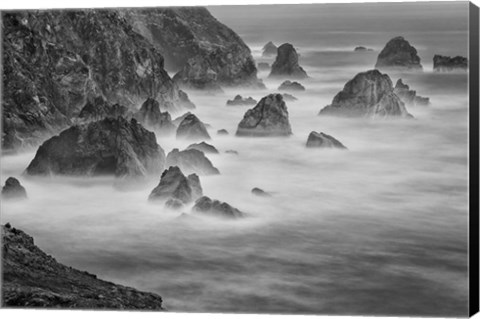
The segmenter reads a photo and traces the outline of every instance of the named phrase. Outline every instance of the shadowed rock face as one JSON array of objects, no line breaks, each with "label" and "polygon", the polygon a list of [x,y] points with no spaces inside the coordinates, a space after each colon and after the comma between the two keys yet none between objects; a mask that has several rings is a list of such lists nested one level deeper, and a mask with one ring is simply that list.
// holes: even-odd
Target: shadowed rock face
[{"label": "shadowed rock face", "polygon": [[276,77],[299,78],[308,78],[307,74],[302,67],[298,64],[298,55],[294,47],[290,43],[286,43],[278,47],[276,60],[272,65],[271,72],[269,77]]},{"label": "shadowed rock face", "polygon": [[319,132],[312,131],[309,135],[307,140],[306,147],[311,148],[330,148],[347,149],[344,145],[333,137],[322,132],[318,133]]},{"label": "shadowed rock face", "polygon": [[407,105],[412,106],[421,106],[428,105],[429,103],[429,98],[425,97],[418,96],[416,95],[416,91],[410,89],[408,85],[403,83],[402,79],[399,79],[396,84],[394,89],[394,93]]},{"label": "shadowed rock face", "polygon": [[236,134],[238,136],[288,136],[292,134],[291,126],[290,126],[287,107],[281,94],[271,94],[259,100],[261,101],[253,108],[247,111],[238,126]]},{"label": "shadowed rock face", "polygon": [[161,132],[167,134],[172,133],[176,130],[176,126],[172,122],[170,114],[167,112],[161,112],[159,102],[151,98],[148,98],[142,105],[139,111],[135,115],[135,117],[145,128]]},{"label": "shadowed rock face", "polygon": [[204,142],[199,143],[193,144],[192,144],[187,147],[187,151],[189,149],[195,149],[201,151],[206,154],[209,153],[216,154],[220,153],[219,152],[214,146]]},{"label": "shadowed rock face", "polygon": [[206,196],[203,196],[196,201],[192,209],[192,213],[198,213],[216,217],[231,219],[236,219],[240,218],[245,217],[245,214],[236,208],[232,207],[228,203],[217,201],[219,200],[213,200]]},{"label": "shadowed rock face", "polygon": [[220,173],[218,169],[213,166],[209,159],[205,156],[203,152],[196,149],[189,149],[182,151],[177,150],[179,149],[174,149],[167,155],[166,162],[166,166],[178,166],[181,170],[187,174],[194,173],[201,175],[215,175]]},{"label": "shadowed rock face", "polygon": [[99,121],[107,117],[116,118],[120,116],[126,118],[132,117],[132,113],[127,107],[117,104],[111,104],[106,101],[103,97],[99,96],[93,99],[88,100],[87,102],[80,112],[78,118],[81,123],[93,122],[94,121]]},{"label": "shadowed rock face", "polygon": [[245,98],[244,98],[240,95],[236,95],[233,100],[228,100],[226,104],[229,106],[240,105],[254,105],[258,102],[256,100],[251,97]]},{"label": "shadowed rock face", "polygon": [[179,138],[194,140],[201,140],[205,139],[209,140],[210,137],[204,123],[203,123],[193,114],[188,114],[180,123],[177,130],[176,136]]},{"label": "shadowed rock face", "polygon": [[439,55],[435,55],[433,59],[433,67],[434,71],[440,72],[463,71],[468,71],[468,59],[464,57],[459,56],[453,57]]},{"label": "shadowed rock face", "polygon": [[40,146],[34,158],[27,168],[26,172],[31,175],[45,175],[49,174],[90,176],[95,175],[114,175],[118,177],[136,177],[147,176],[151,174],[157,174],[163,169],[165,158],[164,151],[157,143],[154,133],[146,130],[134,119],[128,121],[122,118],[107,118],[101,121],[80,125],[73,126],[48,140]]},{"label": "shadowed rock face", "polygon": [[196,174],[192,174],[187,177],[183,174],[180,168],[176,166],[171,166],[163,172],[158,186],[154,188],[149,196],[149,200],[153,201],[160,200],[170,201],[170,205],[174,207],[179,205],[172,205],[178,201],[184,204],[187,204],[202,196],[203,193],[199,178]]},{"label": "shadowed rock face", "polygon": [[2,194],[2,198],[7,199],[23,199],[27,197],[26,191],[25,189],[16,178],[12,177],[9,177],[6,181],[4,186],[3,186],[1,194]]},{"label": "shadowed rock face", "polygon": [[359,73],[351,80],[347,82],[343,89],[334,98],[331,105],[327,106],[320,111],[319,115],[329,115],[351,117],[370,117],[375,118],[398,117],[405,117],[410,118],[412,117],[407,111],[404,104],[394,92],[391,80],[387,74],[383,74],[376,70],[370,70],[370,71]]},{"label": "shadowed rock face", "polygon": [[2,307],[41,308],[112,309],[123,309],[162,310],[162,298],[158,295],[141,291],[98,279],[95,275],[66,266],[57,262],[52,256],[48,255],[35,245],[33,238],[22,231],[14,228],[7,224],[1,228],[2,238],[2,272],[3,276],[2,287]]},{"label": "shadowed rock face", "polygon": [[279,87],[278,90],[283,91],[305,91],[305,87],[301,84],[298,82],[294,81],[294,82],[287,80],[288,81],[284,81]]},{"label": "shadowed rock face", "polygon": [[396,69],[417,71],[421,71],[423,68],[420,62],[420,58],[417,54],[417,50],[406,40],[400,36],[394,38],[389,41],[379,55],[376,63],[375,68],[380,69]]},{"label": "shadowed rock face", "polygon": [[266,57],[271,56],[275,56],[277,53],[277,46],[274,45],[272,41],[271,41],[266,44],[265,45],[262,50],[262,56]]}]

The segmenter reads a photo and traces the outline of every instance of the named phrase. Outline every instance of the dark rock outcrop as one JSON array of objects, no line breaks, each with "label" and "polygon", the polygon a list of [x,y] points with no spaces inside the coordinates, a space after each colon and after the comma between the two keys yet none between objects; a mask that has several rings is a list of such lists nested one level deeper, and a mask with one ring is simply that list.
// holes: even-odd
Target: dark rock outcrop
[{"label": "dark rock outcrop", "polygon": [[270,65],[268,63],[264,62],[259,62],[257,66],[258,70],[270,70]]},{"label": "dark rock outcrop", "polygon": [[185,116],[178,126],[176,135],[178,139],[179,138],[194,140],[205,140],[205,139],[209,140],[210,136],[206,128],[205,124],[200,121],[194,114],[189,114]]},{"label": "dark rock outcrop", "polygon": [[189,149],[181,151],[175,148],[167,155],[166,162],[166,167],[173,166],[178,166],[181,170],[187,174],[194,173],[201,175],[215,175],[220,173],[218,169],[214,167],[210,160],[207,158],[203,152],[195,149]]},{"label": "dark rock outcrop", "polygon": [[173,205],[174,201],[179,201],[184,204],[187,204],[202,196],[203,191],[202,190],[199,178],[196,174],[191,174],[187,178],[177,166],[171,166],[162,173],[159,185],[154,188],[149,196],[149,200],[152,201],[163,200],[167,202],[170,200],[169,205]]},{"label": "dark rock outcrop", "polygon": [[195,149],[200,151],[206,154],[209,153],[214,154],[218,154],[219,152],[214,146],[204,142],[199,143],[193,144],[192,144],[187,147],[187,151],[189,149]]},{"label": "dark rock outcrop", "polygon": [[290,94],[286,93],[282,93],[284,94],[281,94],[285,102],[286,101],[297,101],[298,99],[294,96]]},{"label": "dark rock outcrop", "polygon": [[279,86],[278,90],[285,91],[305,91],[305,87],[303,85],[298,82],[294,81],[286,80]]},{"label": "dark rock outcrop", "polygon": [[224,218],[231,219],[236,219],[240,218],[245,217],[245,213],[242,212],[236,208],[233,207],[227,203],[218,201],[219,200],[213,200],[206,196],[204,196],[196,200],[195,204],[192,209],[192,213],[198,213],[211,216]]},{"label": "dark rock outcrop", "polygon": [[306,143],[306,147],[309,148],[330,148],[347,149],[342,143],[333,137],[322,132],[318,133],[319,132],[312,131],[309,135]]},{"label": "dark rock outcrop", "polygon": [[266,44],[265,44],[262,50],[262,56],[266,57],[271,56],[275,56],[277,53],[277,46],[271,41],[270,41]]},{"label": "dark rock outcrop", "polygon": [[269,77],[276,77],[299,78],[308,78],[307,74],[302,67],[298,64],[298,55],[294,47],[290,43],[286,43],[278,47],[276,60],[272,65],[271,72]]},{"label": "dark rock outcrop", "polygon": [[251,97],[245,98],[244,98],[240,95],[236,95],[233,100],[228,100],[226,104],[229,106],[240,105],[254,105],[258,102],[256,100]]},{"label": "dark rock outcrop", "polygon": [[357,52],[373,51],[373,49],[364,47],[365,46],[359,46],[355,47],[354,51]]},{"label": "dark rock outcrop", "polygon": [[146,128],[152,130],[167,134],[173,133],[176,129],[176,126],[172,122],[171,115],[167,112],[160,112],[160,104],[155,100],[149,97],[142,105],[139,111],[135,114],[135,118]]},{"label": "dark rock outcrop", "polygon": [[406,40],[400,36],[394,38],[389,41],[381,52],[378,56],[375,68],[380,69],[397,69],[404,70],[421,71],[423,68],[420,62],[420,58],[417,54],[417,50]]},{"label": "dark rock outcrop", "polygon": [[263,190],[259,188],[256,187],[252,189],[251,192],[253,195],[261,197],[271,197],[272,195],[270,193],[266,192]]},{"label": "dark rock outcrop", "polygon": [[394,90],[394,92],[406,105],[413,106],[424,106],[429,104],[429,98],[425,97],[417,96],[415,90],[410,90],[409,86],[408,85],[403,83],[402,79],[399,79],[396,83]]},{"label": "dark rock outcrop", "polygon": [[377,70],[370,70],[370,71],[359,73],[351,80],[347,82],[343,89],[334,98],[331,105],[327,106],[320,111],[319,115],[329,115],[351,117],[370,117],[374,118],[397,117],[405,117],[410,118],[412,117],[407,111],[404,104],[399,97],[395,94],[391,79],[387,74],[383,74]]},{"label": "dark rock outcrop", "polygon": [[221,129],[217,131],[217,134],[220,135],[229,135],[229,132],[225,129]]},{"label": "dark rock outcrop", "polygon": [[128,121],[120,117],[116,119],[108,118],[103,120],[80,125],[73,126],[48,140],[41,145],[26,171],[29,175],[46,175],[50,174],[71,175],[83,175],[81,176],[112,174],[118,177],[134,177],[147,176],[151,174],[157,174],[164,168],[165,153],[156,141],[155,134],[145,129],[134,119]]},{"label": "dark rock outcrop", "polygon": [[93,99],[89,99],[78,115],[78,119],[80,123],[85,123],[95,121],[99,121],[107,117],[116,118],[120,116],[126,118],[132,118],[132,112],[128,108],[117,103],[118,104],[112,104],[108,103],[102,96],[98,96]]},{"label": "dark rock outcrop", "polygon": [[132,288],[119,285],[99,279],[95,275],[66,266],[56,261],[52,256],[48,255],[34,244],[34,239],[22,231],[7,224],[1,228],[2,238],[2,307],[23,308],[73,308],[80,309],[157,310],[162,310],[162,298],[157,294],[142,292]]},{"label": "dark rock outcrop", "polygon": [[460,56],[452,57],[439,55],[435,55],[433,59],[433,67],[434,71],[440,72],[463,71],[468,71],[468,59],[464,57]]},{"label": "dark rock outcrop", "polygon": [[238,126],[236,134],[238,136],[288,136],[292,134],[291,126],[290,126],[287,107],[281,94],[271,94],[259,100],[261,101],[253,108],[247,111]]},{"label": "dark rock outcrop", "polygon": [[9,177],[6,181],[4,186],[3,187],[1,192],[3,200],[4,199],[22,199],[27,198],[27,194],[25,189],[16,178],[12,177]]}]

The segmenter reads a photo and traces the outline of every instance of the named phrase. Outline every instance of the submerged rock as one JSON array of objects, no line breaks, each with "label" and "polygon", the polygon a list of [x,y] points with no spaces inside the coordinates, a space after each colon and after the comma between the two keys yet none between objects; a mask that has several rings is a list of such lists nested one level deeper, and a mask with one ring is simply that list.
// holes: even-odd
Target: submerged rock
[{"label": "submerged rock", "polygon": [[149,97],[142,105],[139,111],[135,114],[135,118],[145,127],[149,129],[163,133],[169,134],[174,132],[176,128],[172,122],[170,114],[167,112],[161,112],[159,102]]},{"label": "submerged rock", "polygon": [[452,57],[439,55],[435,55],[433,59],[433,67],[434,71],[440,72],[463,71],[468,71],[468,58],[460,56]]},{"label": "submerged rock", "polygon": [[425,97],[418,96],[416,95],[416,91],[410,89],[408,85],[403,83],[401,78],[396,83],[394,90],[394,92],[406,105],[413,106],[421,106],[428,105],[429,103],[429,98]]},{"label": "submerged rock", "polygon": [[176,137],[179,138],[194,140],[207,140],[211,139],[206,128],[205,124],[200,121],[194,114],[188,114],[180,123],[177,129]]},{"label": "submerged rock", "polygon": [[230,106],[239,105],[254,105],[258,102],[256,100],[251,97],[245,98],[244,98],[240,95],[236,95],[233,100],[228,100],[226,104]]},{"label": "submerged rock", "polygon": [[287,107],[281,94],[271,94],[259,100],[261,101],[253,108],[247,111],[238,126],[236,134],[238,136],[288,136],[292,134],[291,126],[290,126]]},{"label": "submerged rock", "polygon": [[299,78],[308,78],[307,74],[302,67],[298,64],[298,55],[294,47],[290,43],[286,43],[281,45],[278,49],[277,57],[275,61],[272,65],[271,72],[269,77],[276,77]]},{"label": "submerged rock", "polygon": [[364,47],[365,46],[359,46],[355,47],[354,51],[357,52],[373,51],[373,49]]},{"label": "submerged rock", "polygon": [[245,217],[245,214],[236,208],[233,207],[227,203],[218,201],[219,200],[213,200],[206,196],[204,196],[196,200],[195,204],[192,209],[192,213],[199,213],[216,217],[219,217],[231,219],[236,219],[240,218]]},{"label": "submerged rock", "polygon": [[27,194],[25,189],[16,178],[12,177],[9,177],[6,181],[4,186],[3,186],[1,194],[2,194],[2,198],[7,199],[22,199],[27,198]]},{"label": "submerged rock", "polygon": [[347,149],[343,144],[333,137],[322,132],[318,133],[319,132],[312,131],[309,135],[307,140],[306,147],[311,148],[330,148]]},{"label": "submerged rock", "polygon": [[52,137],[41,145],[26,171],[30,175],[46,175],[50,174],[87,176],[111,174],[120,177],[136,177],[157,174],[163,169],[165,158],[164,150],[158,145],[154,133],[145,129],[134,119],[128,121],[120,117],[116,119],[108,118],[99,121],[70,127],[62,132],[57,136]]},{"label": "submerged rock", "polygon": [[301,84],[298,82],[294,81],[294,82],[288,80],[286,81],[285,81],[280,85],[278,89],[282,91],[305,91],[305,87]]},{"label": "submerged rock", "polygon": [[262,56],[266,57],[271,56],[275,56],[277,53],[277,46],[274,45],[272,41],[270,41],[266,44],[265,44],[262,50]]},{"label": "submerged rock", "polygon": [[420,58],[417,54],[417,50],[406,40],[400,36],[394,38],[389,41],[381,52],[378,56],[375,68],[380,69],[395,69],[408,70],[421,71],[423,68],[420,62]]},{"label": "submerged rock", "polygon": [[178,166],[181,170],[187,174],[194,173],[201,175],[215,175],[220,173],[218,169],[214,167],[210,160],[207,158],[203,152],[196,149],[189,149],[181,151],[175,148],[167,155],[166,162],[166,167],[173,166]]},{"label": "submerged rock", "polygon": [[270,65],[268,63],[264,62],[259,62],[257,66],[258,70],[270,70]]},{"label": "submerged rock", "polygon": [[217,134],[220,135],[229,135],[229,132],[225,129],[221,129],[217,131]]},{"label": "submerged rock", "polygon": [[252,189],[251,192],[253,195],[261,197],[271,197],[272,195],[270,193],[266,192],[263,190],[259,188],[256,187]]},{"label": "submerged rock", "polygon": [[86,122],[99,121],[107,117],[116,118],[120,116],[126,118],[132,117],[132,113],[127,107],[117,104],[111,104],[106,101],[103,97],[98,96],[92,100],[88,100],[87,102],[78,115],[78,119],[82,122]]},{"label": "submerged rock", "polygon": [[169,205],[173,205],[175,201],[179,201],[184,204],[187,204],[202,196],[203,191],[198,177],[196,174],[192,174],[187,177],[183,174],[180,168],[176,166],[171,166],[163,172],[158,186],[154,188],[149,196],[149,200],[152,201],[163,200],[167,202],[170,200]]},{"label": "submerged rock", "polygon": [[204,142],[199,143],[193,144],[192,144],[187,147],[187,151],[189,149],[195,149],[201,151],[206,154],[209,153],[216,154],[220,153],[219,152],[214,146]]},{"label": "submerged rock", "polygon": [[329,115],[351,117],[370,117],[374,118],[401,117],[411,118],[412,117],[407,111],[404,104],[399,97],[395,94],[391,79],[387,74],[383,74],[377,70],[371,70],[366,72],[362,72],[358,74],[351,80],[347,82],[343,89],[334,98],[331,105],[327,106],[320,111],[319,115]]}]

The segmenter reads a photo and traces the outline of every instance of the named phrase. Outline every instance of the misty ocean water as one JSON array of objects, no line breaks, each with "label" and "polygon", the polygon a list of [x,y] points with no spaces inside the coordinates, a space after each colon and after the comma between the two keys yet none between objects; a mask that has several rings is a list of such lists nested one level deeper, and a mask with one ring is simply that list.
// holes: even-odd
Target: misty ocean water
[{"label": "misty ocean water", "polygon": [[[188,92],[197,109],[193,112],[210,126],[211,142],[221,153],[207,155],[222,175],[200,177],[205,196],[225,201],[250,215],[242,221],[205,220],[201,218],[177,219],[179,214],[147,201],[150,191],[158,184],[159,176],[129,189],[116,187],[113,178],[73,178],[69,177],[29,178],[21,175],[34,156],[35,151],[2,157],[2,185],[8,176],[18,176],[26,189],[29,199],[22,202],[2,202],[1,219],[33,236],[38,246],[64,264],[96,274],[99,278],[161,294],[167,310],[195,312],[289,313],[462,316],[467,314],[468,287],[468,74],[462,73],[441,74],[432,72],[432,60],[434,53],[467,56],[467,3],[410,4],[300,5],[294,6],[210,7],[212,14],[236,31],[250,47],[257,62],[273,62],[273,58],[261,58],[261,48],[268,41],[293,43],[300,54],[300,63],[311,78],[300,81],[308,90],[294,94],[299,101],[287,102],[293,134],[290,138],[240,138],[233,135],[248,106],[225,106],[226,100],[240,94],[258,99],[276,91],[281,81],[267,79],[268,71],[258,72],[268,90],[229,89],[215,95],[199,92]],[[394,83],[401,78],[422,96],[430,97],[431,106],[407,107],[414,120],[343,119],[316,115],[355,74],[373,68],[379,51],[389,39],[401,34],[418,49],[425,70],[422,74],[388,72]],[[325,132],[341,141],[349,150],[307,149],[304,144],[310,131]],[[175,147],[182,149],[191,143],[157,135],[158,142],[167,153]],[[256,186],[274,194],[271,198],[254,197],[250,192]],[[359,45],[374,48],[374,52],[352,52]],[[216,131],[223,128],[231,133],[227,136],[217,136]],[[224,152],[235,149],[239,155]]]}]

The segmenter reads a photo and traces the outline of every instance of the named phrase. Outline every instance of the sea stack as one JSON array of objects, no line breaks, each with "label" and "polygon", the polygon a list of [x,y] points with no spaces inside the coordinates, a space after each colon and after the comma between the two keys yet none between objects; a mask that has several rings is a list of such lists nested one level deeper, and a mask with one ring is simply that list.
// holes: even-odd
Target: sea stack
[{"label": "sea stack", "polygon": [[9,177],[6,181],[4,186],[3,187],[1,192],[2,196],[2,198],[7,199],[23,199],[27,198],[27,194],[25,189],[16,178],[12,177]]},{"label": "sea stack", "polygon": [[394,38],[389,41],[381,52],[378,56],[375,68],[380,69],[394,69],[414,71],[422,71],[423,68],[420,62],[420,58],[417,53],[417,50],[406,40],[400,36]]},{"label": "sea stack", "polygon": [[195,115],[190,113],[186,115],[180,123],[177,130],[176,137],[185,139],[194,140],[210,140],[210,135],[209,135],[204,123],[201,122]]},{"label": "sea stack", "polygon": [[149,201],[154,201],[161,200],[165,201],[172,200],[179,201],[183,204],[187,204],[202,196],[203,191],[198,177],[196,174],[192,174],[186,177],[178,166],[171,166],[162,173],[159,184],[158,186],[154,188],[149,196]]},{"label": "sea stack", "polygon": [[271,72],[269,77],[274,77],[300,79],[309,77],[305,71],[299,64],[298,59],[298,55],[294,47],[290,43],[286,43],[278,47],[276,60],[272,65]]},{"label": "sea stack", "polygon": [[272,41],[271,41],[266,44],[265,45],[263,48],[262,56],[266,57],[271,56],[275,56],[277,53],[277,46],[274,45]]}]

